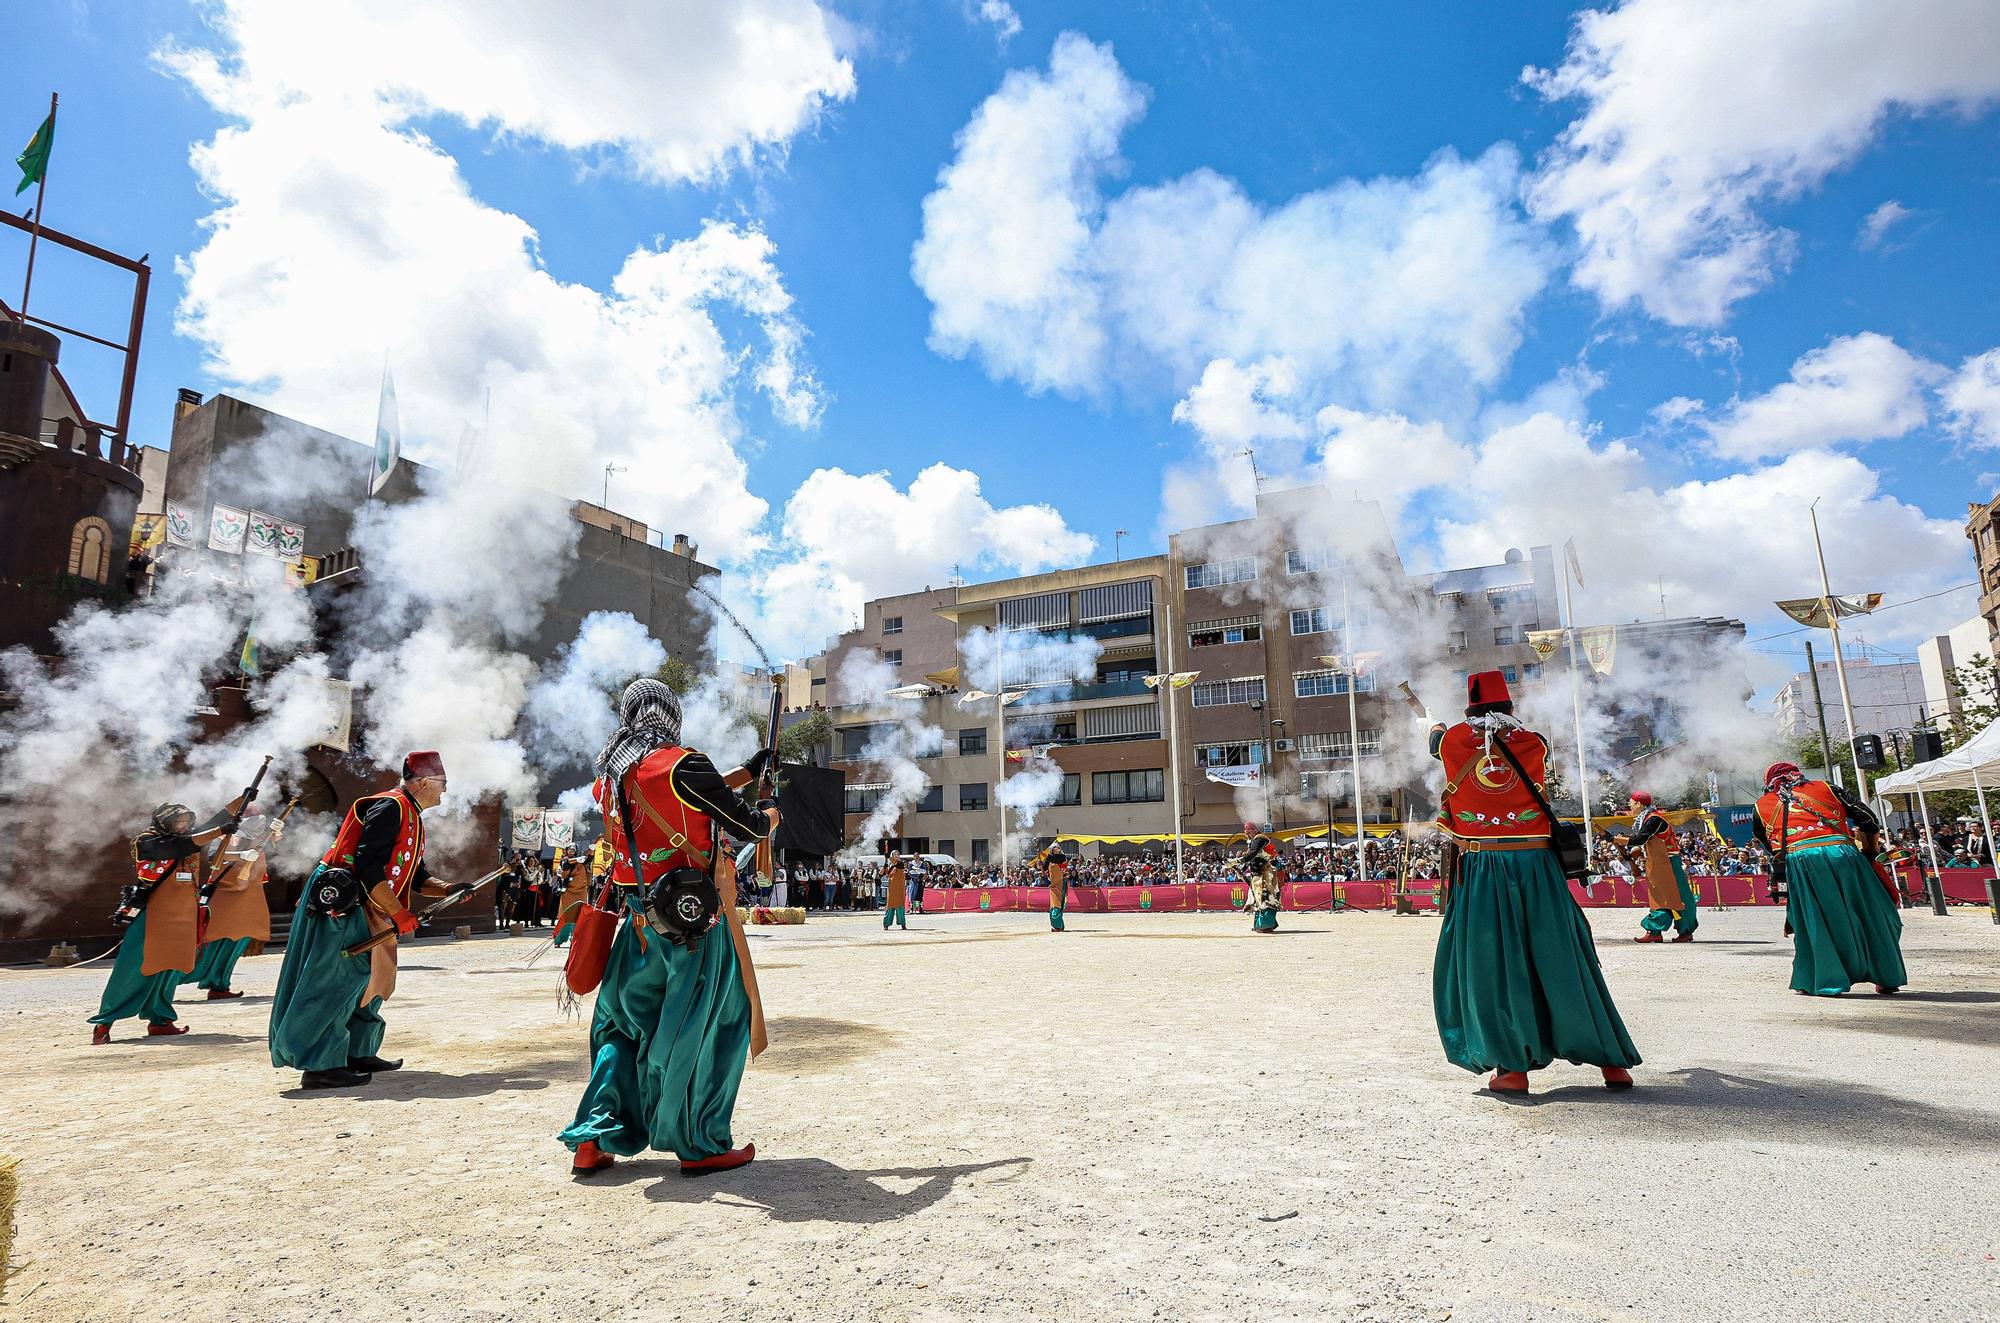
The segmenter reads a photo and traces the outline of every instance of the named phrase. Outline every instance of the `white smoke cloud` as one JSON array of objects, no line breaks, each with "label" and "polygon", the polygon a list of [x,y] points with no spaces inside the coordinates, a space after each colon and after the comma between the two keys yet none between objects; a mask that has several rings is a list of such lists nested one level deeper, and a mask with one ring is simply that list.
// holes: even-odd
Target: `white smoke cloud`
[{"label": "white smoke cloud", "polygon": [[1017,630],[998,631],[977,626],[965,632],[958,641],[961,674],[968,690],[992,693],[1029,691],[1018,707],[1007,707],[1001,723],[1007,749],[1026,748],[1029,753],[1018,763],[1003,759],[1004,775],[995,790],[997,802],[1013,815],[1007,827],[1007,854],[1015,859],[1023,856],[1034,840],[1032,830],[1041,810],[1055,803],[1062,791],[1064,773],[1052,751],[1036,747],[1053,732],[1052,722],[1031,709],[1061,703],[1070,697],[1076,684],[1094,681],[1103,645],[1095,638]]},{"label": "white smoke cloud", "polygon": [[1653,316],[1682,326],[1722,322],[1736,302],[1766,285],[1791,262],[1797,239],[1763,218],[1764,208],[1796,197],[1860,156],[1894,113],[1974,109],[2000,94],[2000,28],[1984,0],[1911,0],[1898,4],[1855,4],[1840,0],[1696,0],[1631,0],[1617,7],[1580,13],[1561,66],[1525,72],[1527,83],[1550,101],[1579,100],[1585,107],[1544,158],[1527,191],[1532,210],[1543,218],[1570,220],[1582,247],[1572,278],[1611,309],[1637,303]]},{"label": "white smoke cloud", "polygon": [[589,763],[608,741],[616,726],[616,697],[631,680],[656,673],[667,660],[666,648],[633,617],[625,612],[594,612],[583,619],[576,638],[545,666],[526,697],[526,734],[528,747],[543,763]]},{"label": "white smoke cloud", "polygon": [[1730,458],[1749,459],[1905,436],[1928,419],[1926,390],[1945,375],[1942,368],[1907,352],[1888,337],[1872,332],[1831,339],[1828,344],[1801,357],[1792,365],[1790,380],[1757,397],[1732,402],[1725,414],[1706,425],[1707,437],[1718,453]]},{"label": "white smoke cloud", "polygon": [[1121,169],[1118,141],[1142,114],[1147,94],[1122,71],[1110,49],[1070,31],[1057,38],[1046,71],[1011,71],[957,137],[957,154],[924,204],[924,229],[912,253],[912,274],[932,303],[932,343],[942,354],[978,357],[992,377],[1016,379],[1030,390],[1099,397],[1114,383],[1185,390],[1212,359],[1286,359],[1300,376],[1361,406],[1448,408],[1499,378],[1520,341],[1525,307],[1547,282],[1553,251],[1515,205],[1518,162],[1505,145],[1469,161],[1447,150],[1411,179],[1348,180],[1265,210],[1232,181],[1208,169],[1106,198],[1102,184]]},{"label": "white smoke cloud", "polygon": [[943,729],[923,720],[921,699],[888,697],[903,684],[895,669],[872,652],[853,650],[846,655],[836,678],[838,688],[851,702],[873,710],[875,721],[869,737],[859,756],[868,776],[886,779],[879,798],[848,847],[846,857],[856,860],[872,856],[878,843],[896,833],[901,816],[920,799],[933,783],[916,760],[938,755],[943,749]]}]

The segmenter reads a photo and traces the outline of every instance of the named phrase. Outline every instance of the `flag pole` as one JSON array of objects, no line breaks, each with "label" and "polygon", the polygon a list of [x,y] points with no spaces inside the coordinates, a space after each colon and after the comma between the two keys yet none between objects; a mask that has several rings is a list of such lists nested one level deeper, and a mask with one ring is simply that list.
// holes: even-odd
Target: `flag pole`
[{"label": "flag pole", "polygon": [[[1354,785],[1354,808],[1357,854],[1356,881],[1364,882],[1368,880],[1366,869],[1366,841],[1363,818],[1360,748],[1356,695],[1359,677],[1358,655],[1352,627],[1350,590],[1346,567],[1343,561],[1342,578],[1343,612],[1343,639],[1347,662],[1347,689],[1351,771]],[[1328,842],[1329,853],[1334,844],[1330,834]],[[1329,877],[1331,871],[1329,854]]]},{"label": "flag pole", "polygon": [[[1824,603],[1832,636],[1836,674],[1844,711],[1850,755],[1856,779],[1854,792],[1859,800],[1868,798],[1868,784],[1859,765],[1855,742],[1857,732],[1844,665],[1843,650],[1840,639],[1838,608],[1833,599],[1816,514],[1817,497],[1809,509],[1822,585]],[[1830,770],[1833,760],[1829,757],[1825,760]]]},{"label": "flag pole", "polygon": [[1172,610],[1171,582],[1163,582],[1162,603],[1164,611],[1166,666],[1160,695],[1167,707],[1166,724],[1170,770],[1172,780],[1170,806],[1174,847],[1174,881],[1177,886],[1185,883],[1182,831],[1182,814],[1180,752],[1177,729],[1177,705],[1174,693],[1174,624]]},{"label": "flag pole", "polygon": [[1581,712],[1580,679],[1576,624],[1571,584],[1571,553],[1566,543],[1564,561],[1564,600],[1568,623],[1566,632],[1571,670],[1570,674],[1577,749],[1577,761],[1579,781],[1579,799],[1581,804],[1587,859],[1594,847],[1591,806]]},{"label": "flag pole", "polygon": [[[28,249],[23,292],[17,318],[22,324],[26,324],[38,240],[42,225],[47,176],[52,156],[52,150],[46,153],[38,183],[33,222],[30,232],[30,244]],[[52,92],[47,126],[52,146],[58,103],[58,94]]]}]

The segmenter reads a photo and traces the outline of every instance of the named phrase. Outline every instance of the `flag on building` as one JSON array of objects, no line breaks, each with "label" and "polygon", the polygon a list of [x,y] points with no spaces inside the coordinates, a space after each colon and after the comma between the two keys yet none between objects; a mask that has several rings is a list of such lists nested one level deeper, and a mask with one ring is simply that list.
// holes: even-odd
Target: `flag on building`
[{"label": "flag on building", "polygon": [[260,649],[254,630],[254,623],[251,632],[247,632],[238,659],[238,667],[241,673],[252,678],[261,677]]},{"label": "flag on building", "polygon": [[379,400],[374,453],[371,465],[370,496],[376,495],[388,480],[400,457],[400,432],[395,392],[389,366],[385,361]]},{"label": "flag on building", "polygon": [[31,137],[16,161],[22,172],[22,178],[16,190],[16,196],[45,178],[55,134],[55,116],[53,110]]}]

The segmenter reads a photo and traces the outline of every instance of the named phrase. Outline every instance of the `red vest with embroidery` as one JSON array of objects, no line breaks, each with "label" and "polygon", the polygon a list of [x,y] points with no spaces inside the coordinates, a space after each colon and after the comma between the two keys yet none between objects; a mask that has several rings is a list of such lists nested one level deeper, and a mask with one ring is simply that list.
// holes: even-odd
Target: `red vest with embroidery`
[{"label": "red vest with embroidery", "polygon": [[[635,819],[636,843],[648,881],[655,880],[671,869],[689,867],[708,871],[715,849],[715,829],[709,816],[680,798],[672,783],[672,772],[691,751],[674,746],[649,752],[626,776],[625,799]],[[603,776],[593,783],[593,794],[606,824],[606,836],[613,845],[612,877],[619,886],[638,886],[632,865],[632,842],[619,800]]]},{"label": "red vest with embroidery", "polygon": [[[1453,837],[1470,840],[1546,839],[1551,828],[1535,797],[1497,747],[1487,753],[1484,732],[1463,721],[1445,731],[1438,753],[1448,779],[1436,824]],[[1539,789],[1546,778],[1547,746],[1540,736],[1525,729],[1510,729],[1495,737],[1496,745],[1501,738]]]},{"label": "red vest with embroidery", "polygon": [[[322,857],[321,863],[329,867],[352,868],[362,835],[362,818],[368,806],[385,799],[396,800],[401,810],[398,834],[390,857],[384,867],[382,881],[390,884],[400,903],[407,905],[411,884],[424,857],[424,834],[420,810],[398,790],[359,797],[347,811],[335,840]],[[365,887],[375,884],[367,879],[360,879]]]},{"label": "red vest with embroidery", "polygon": [[[1807,781],[1791,788],[1794,802],[1788,811],[1775,791],[1759,797],[1755,809],[1773,845],[1786,850],[1836,844],[1855,844],[1846,809],[1826,782]],[[1784,839],[1780,840],[1781,819]]]}]

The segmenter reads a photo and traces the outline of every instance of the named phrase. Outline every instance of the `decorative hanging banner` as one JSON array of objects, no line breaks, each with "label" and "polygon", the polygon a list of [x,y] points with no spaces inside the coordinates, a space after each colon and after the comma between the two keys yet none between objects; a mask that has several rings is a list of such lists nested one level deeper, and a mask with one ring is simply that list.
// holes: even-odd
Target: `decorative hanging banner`
[{"label": "decorative hanging banner", "polygon": [[1262,765],[1213,766],[1206,769],[1206,780],[1237,787],[1261,785],[1262,777]]},{"label": "decorative hanging banner", "polygon": [[528,807],[511,809],[512,843],[514,849],[539,849],[543,841],[544,823],[544,810],[539,807]]},{"label": "decorative hanging banner", "polygon": [[1607,676],[1611,673],[1615,660],[1617,633],[1615,626],[1587,627],[1577,631],[1577,641],[1588,663],[1597,674]]},{"label": "decorative hanging banner", "polygon": [[1561,646],[1563,638],[1563,629],[1554,630],[1532,630],[1524,632],[1525,641],[1531,646],[1540,658],[1546,660]]},{"label": "decorative hanging banner", "polygon": [[251,553],[296,563],[303,557],[304,531],[302,526],[286,523],[276,517],[252,510],[248,515],[247,550]]},{"label": "decorative hanging banner", "polygon": [[352,685],[348,681],[330,678],[319,682],[325,687],[328,717],[326,723],[312,737],[310,742],[343,752],[349,751],[351,746],[352,702]]},{"label": "decorative hanging banner", "polygon": [[157,549],[165,543],[167,532],[166,521],[163,515],[145,515],[139,517],[134,523],[129,546],[132,556]]},{"label": "decorative hanging banner", "polygon": [[165,505],[166,541],[168,545],[186,548],[198,548],[200,544],[195,515],[191,509],[168,501]]},{"label": "decorative hanging banner", "polygon": [[558,849],[567,850],[573,848],[575,840],[575,814],[571,811],[549,810],[542,815],[544,845]]},{"label": "decorative hanging banner", "polygon": [[218,504],[212,508],[207,545],[210,549],[228,554],[239,555],[243,553],[248,530],[248,512]]},{"label": "decorative hanging banner", "polygon": [[1884,595],[1880,593],[1837,595],[1830,598],[1780,599],[1775,604],[1790,617],[1802,624],[1818,628],[1829,628],[1834,619],[1869,614],[1879,606]]}]

